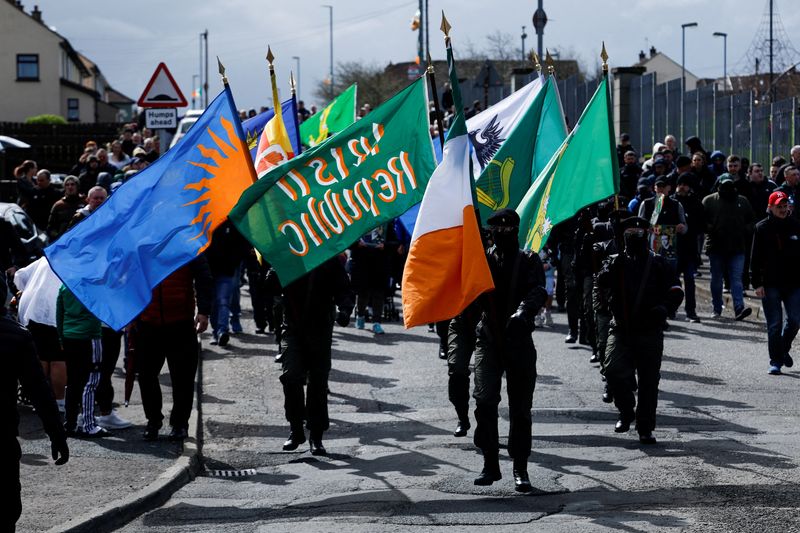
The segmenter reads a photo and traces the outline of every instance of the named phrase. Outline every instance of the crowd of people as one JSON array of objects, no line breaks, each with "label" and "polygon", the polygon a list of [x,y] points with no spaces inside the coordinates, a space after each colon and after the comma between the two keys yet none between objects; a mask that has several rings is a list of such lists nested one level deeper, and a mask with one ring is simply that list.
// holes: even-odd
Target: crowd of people
[{"label": "crowd of people", "polygon": [[[745,320],[753,311],[744,302],[746,290],[761,298],[767,325],[770,375],[794,364],[788,352],[800,325],[800,207],[795,208],[800,180],[800,145],[792,148],[789,162],[776,156],[766,173],[763,165],[717,151],[708,154],[697,137],[686,139],[684,151],[670,134],[644,159],[622,134],[618,148],[620,194],[588,207],[556,226],[540,254],[519,249],[519,215],[506,208],[489,217],[484,232],[486,255],[496,288],[449,321],[430,325],[439,334],[439,356],[448,362],[448,393],[458,420],[454,435],[463,438],[472,427],[469,414],[470,372],[474,368],[475,444],[483,453],[484,466],[474,484],[487,486],[502,478],[499,465],[498,407],[503,374],[508,382],[510,430],[509,445],[516,491],[531,491],[527,462],[531,447],[531,408],[536,379],[536,353],[531,334],[535,328],[553,326],[552,312],[566,312],[568,332],[565,342],[589,345],[606,384],[601,399],[620,410],[615,432],[627,432],[635,421],[641,444],[655,443],[656,409],[664,331],[684,302],[686,320],[701,322],[694,286],[705,254],[710,265],[711,319],[722,318],[725,292],[731,293],[734,320]],[[169,440],[187,439],[198,358],[198,335],[210,327],[213,344],[226,348],[232,336],[242,332],[240,295],[243,284],[249,285],[256,334],[275,336],[290,433],[282,449],[295,450],[309,438],[311,454],[324,455],[323,433],[329,429],[327,401],[333,324],[346,327],[355,313],[355,327],[383,336],[382,321],[400,319],[394,303],[410,237],[399,220],[370,230],[343,253],[284,288],[273,271],[229,221],[216,228],[209,250],[159,283],[146,310],[120,333],[98,321],[52,272],[44,258],[29,264],[12,232],[0,226],[0,261],[15,296],[19,325],[5,317],[3,338],[20,338],[28,357],[38,357],[41,371],[32,372],[29,364],[23,382],[38,384],[45,379],[63,422],[55,425],[46,393],[26,391],[43,417],[57,457],[67,460],[66,438],[101,438],[132,426],[115,411],[111,377],[122,353],[137,353],[135,364],[124,366],[137,374],[146,421],[144,440],[160,439],[164,418],[159,376],[166,361],[172,384]],[[102,147],[90,140],[59,192],[50,181],[50,172],[27,160],[16,169],[19,204],[52,242],[99,207],[121,185],[159,157],[159,139],[148,130],[129,125]]]}]

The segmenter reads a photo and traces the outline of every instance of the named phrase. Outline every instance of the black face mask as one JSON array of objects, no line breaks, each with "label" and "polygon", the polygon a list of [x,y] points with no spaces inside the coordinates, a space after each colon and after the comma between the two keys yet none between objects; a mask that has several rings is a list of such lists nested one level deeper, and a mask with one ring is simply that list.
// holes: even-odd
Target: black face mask
[{"label": "black face mask", "polygon": [[648,248],[648,238],[646,233],[639,234],[637,233],[625,233],[623,237],[625,246],[625,254],[630,257],[638,258],[646,255]]},{"label": "black face mask", "polygon": [[503,228],[503,231],[495,229],[492,230],[492,239],[499,253],[503,255],[515,253],[519,248],[518,239],[518,230],[516,227],[511,231],[504,231],[510,228]]},{"label": "black face mask", "polygon": [[719,194],[721,198],[727,201],[731,201],[736,199],[737,195],[736,189],[732,186],[724,186],[719,188]]}]

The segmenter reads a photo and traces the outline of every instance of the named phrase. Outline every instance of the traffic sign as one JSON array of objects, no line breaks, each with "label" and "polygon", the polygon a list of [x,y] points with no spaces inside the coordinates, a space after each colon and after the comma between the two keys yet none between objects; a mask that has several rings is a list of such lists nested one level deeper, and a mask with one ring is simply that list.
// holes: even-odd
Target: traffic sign
[{"label": "traffic sign", "polygon": [[150,108],[145,110],[145,124],[147,128],[154,129],[169,129],[177,127],[177,108]]},{"label": "traffic sign", "polygon": [[169,108],[184,107],[188,105],[187,101],[165,64],[162,62],[157,67],[154,73],[145,88],[137,103],[141,107],[164,108]]}]

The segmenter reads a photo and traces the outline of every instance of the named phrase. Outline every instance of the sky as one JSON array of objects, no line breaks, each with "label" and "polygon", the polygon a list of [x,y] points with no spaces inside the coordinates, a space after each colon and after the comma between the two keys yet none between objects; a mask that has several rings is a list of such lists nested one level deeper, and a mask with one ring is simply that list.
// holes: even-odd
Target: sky
[{"label": "sky", "polygon": [[[271,45],[282,99],[288,98],[289,70],[299,71],[299,96],[309,106],[316,102],[312,91],[330,72],[329,8],[314,0],[138,0],[134,3],[90,0],[36,0],[46,23],[68,39],[75,48],[96,63],[112,86],[136,101],[159,62],[165,62],[188,100],[200,65],[200,33],[209,30],[209,98],[215,96],[222,88],[214,57],[221,57],[238,108],[272,107],[266,58],[267,46]],[[699,27],[686,29],[686,69],[701,77],[721,77],[723,68],[723,42],[712,33],[727,32],[728,74],[734,73],[755,36],[767,3],[763,0],[543,0],[548,19],[544,32],[544,47],[571,52],[585,67],[593,68],[605,40],[610,67],[634,65],[640,52],[652,46],[681,62],[681,23],[697,22]],[[418,0],[322,0],[332,5],[334,63],[355,61],[379,66],[415,59],[417,34],[409,26],[418,6]],[[429,0],[431,56],[442,60],[446,54],[439,26],[443,9],[452,27],[451,36],[457,58],[459,46],[486,47],[486,36],[499,31],[511,34],[518,49],[523,25],[527,34],[525,49],[537,46],[531,19],[538,3],[533,0]],[[800,10],[790,8],[793,0],[775,0],[784,28],[800,28]],[[794,46],[800,49],[800,38],[795,31]],[[28,13],[34,3],[22,0]]]}]

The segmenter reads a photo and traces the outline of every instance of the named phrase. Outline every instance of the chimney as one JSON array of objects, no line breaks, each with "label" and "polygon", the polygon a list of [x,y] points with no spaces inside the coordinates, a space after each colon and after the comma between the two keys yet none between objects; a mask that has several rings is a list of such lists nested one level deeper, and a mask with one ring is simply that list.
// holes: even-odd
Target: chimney
[{"label": "chimney", "polygon": [[644,51],[642,50],[640,50],[639,55],[639,61],[642,62],[646,59],[646,55]]},{"label": "chimney", "polygon": [[31,13],[32,18],[38,22],[42,23],[42,12],[39,10],[38,5],[35,5],[33,10]]},{"label": "chimney", "polygon": [[650,56],[651,58],[655,56],[657,53],[655,46],[651,46],[649,52],[650,52]]}]

